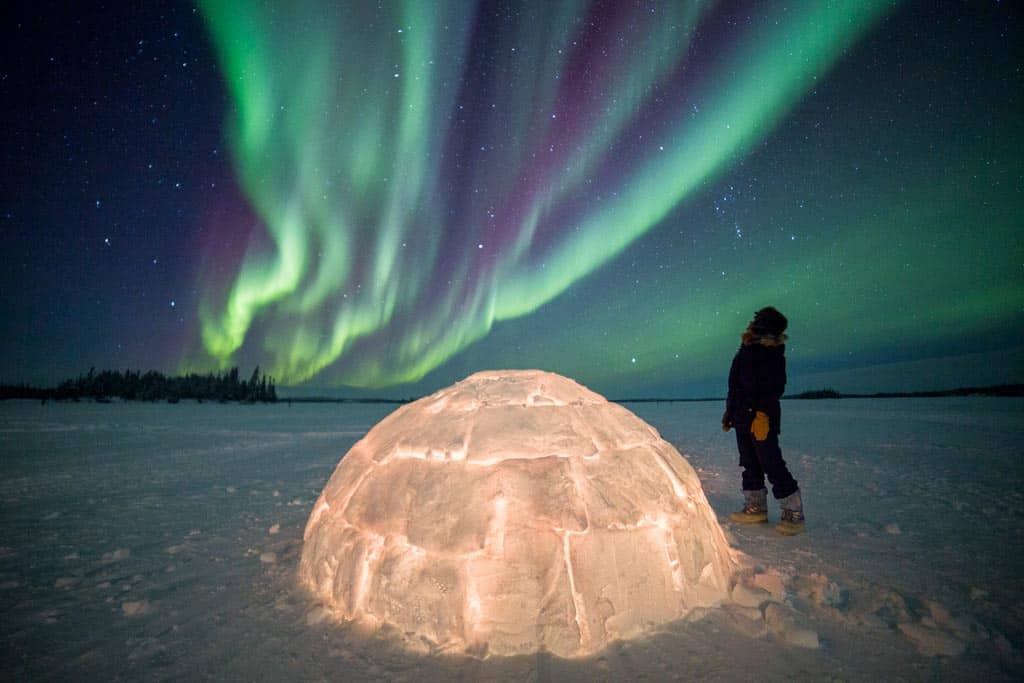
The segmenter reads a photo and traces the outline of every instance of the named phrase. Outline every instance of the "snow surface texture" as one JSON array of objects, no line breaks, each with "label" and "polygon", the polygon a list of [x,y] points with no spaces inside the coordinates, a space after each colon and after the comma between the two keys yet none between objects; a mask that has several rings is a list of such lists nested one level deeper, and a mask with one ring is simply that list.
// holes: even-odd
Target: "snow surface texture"
[{"label": "snow surface texture", "polygon": [[684,618],[696,608],[716,605],[728,596],[736,561],[691,465],[658,432],[626,409],[564,377],[552,373],[519,370],[482,372],[393,412],[343,457],[316,504],[306,527],[299,575],[304,584],[344,618],[391,627],[410,643],[482,655],[514,655],[546,650],[563,657],[586,655],[602,649],[611,639],[635,637],[654,626]]},{"label": "snow surface texture", "polygon": [[[55,680],[465,681],[480,680],[549,681],[699,680],[704,681],[1022,681],[1024,671],[1024,399],[959,398],[784,401],[783,452],[802,488],[809,521],[806,534],[783,539],[768,525],[737,526],[722,522],[730,544],[755,562],[743,568],[730,602],[704,611],[704,618],[673,621],[637,639],[615,641],[591,656],[565,659],[546,653],[491,658],[414,653],[359,634],[353,624],[337,624],[297,581],[304,525],[340,457],[395,406],[348,404],[240,405],[198,404],[0,402],[0,680]],[[719,430],[722,402],[632,403],[627,405],[687,457],[720,521],[741,503],[735,439]]]}]

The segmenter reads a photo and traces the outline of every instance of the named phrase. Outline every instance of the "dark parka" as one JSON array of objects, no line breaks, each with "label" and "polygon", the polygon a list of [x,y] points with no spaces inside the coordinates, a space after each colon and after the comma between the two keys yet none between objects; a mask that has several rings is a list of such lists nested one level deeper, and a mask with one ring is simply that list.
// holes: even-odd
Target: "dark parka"
[{"label": "dark parka", "polygon": [[784,392],[786,382],[785,345],[769,338],[761,337],[741,346],[734,357],[729,373],[727,405],[728,415],[734,424],[742,428],[752,423],[756,412],[761,411],[768,416],[772,432],[781,433],[781,410],[779,400]]}]

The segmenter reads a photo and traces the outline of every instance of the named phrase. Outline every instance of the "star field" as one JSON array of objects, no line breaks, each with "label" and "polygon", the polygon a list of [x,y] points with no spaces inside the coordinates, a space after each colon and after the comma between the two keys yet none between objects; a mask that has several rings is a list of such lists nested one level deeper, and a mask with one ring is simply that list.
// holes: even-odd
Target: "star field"
[{"label": "star field", "polygon": [[267,3],[219,2],[24,8],[5,29],[4,101],[12,103],[4,131],[4,381],[50,382],[95,367],[200,370],[259,365],[284,383],[351,394],[408,395],[428,391],[483,368],[537,367],[569,375],[610,396],[717,395],[744,324],[756,308],[774,304],[790,317],[790,389],[916,389],[1022,380],[1024,314],[1020,12],[1002,2],[962,7],[886,2],[532,3]]}]

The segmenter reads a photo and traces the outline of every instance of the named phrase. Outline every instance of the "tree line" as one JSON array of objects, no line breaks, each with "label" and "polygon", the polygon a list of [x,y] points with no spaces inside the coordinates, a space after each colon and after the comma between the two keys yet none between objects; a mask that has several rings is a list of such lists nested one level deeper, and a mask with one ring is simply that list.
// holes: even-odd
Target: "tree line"
[{"label": "tree line", "polygon": [[963,387],[945,390],[906,392],[882,392],[867,394],[842,393],[830,388],[812,391],[807,391],[791,396],[784,396],[784,398],[801,399],[829,399],[852,398],[923,398],[946,397],[981,396],[1000,397],[1024,397],[1024,384],[1002,384],[997,385],[978,387]]},{"label": "tree line", "polygon": [[69,379],[52,388],[41,388],[28,385],[0,385],[0,399],[27,398],[43,400],[76,401],[87,399],[104,402],[117,398],[125,400],[157,401],[164,400],[175,403],[182,399],[194,399],[200,401],[277,402],[274,378],[261,373],[258,365],[248,380],[241,379],[237,366],[223,373],[192,374],[169,377],[155,371],[142,372],[127,370],[123,372],[107,370],[97,373],[95,368],[73,380]]}]

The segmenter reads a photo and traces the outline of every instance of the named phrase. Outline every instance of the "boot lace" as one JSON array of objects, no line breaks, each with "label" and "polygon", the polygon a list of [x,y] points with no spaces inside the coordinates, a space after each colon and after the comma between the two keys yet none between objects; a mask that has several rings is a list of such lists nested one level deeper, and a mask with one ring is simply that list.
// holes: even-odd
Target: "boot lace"
[{"label": "boot lace", "polygon": [[784,509],[786,510],[782,510],[781,517],[782,521],[796,524],[804,522],[804,516],[802,512],[794,510]]}]

